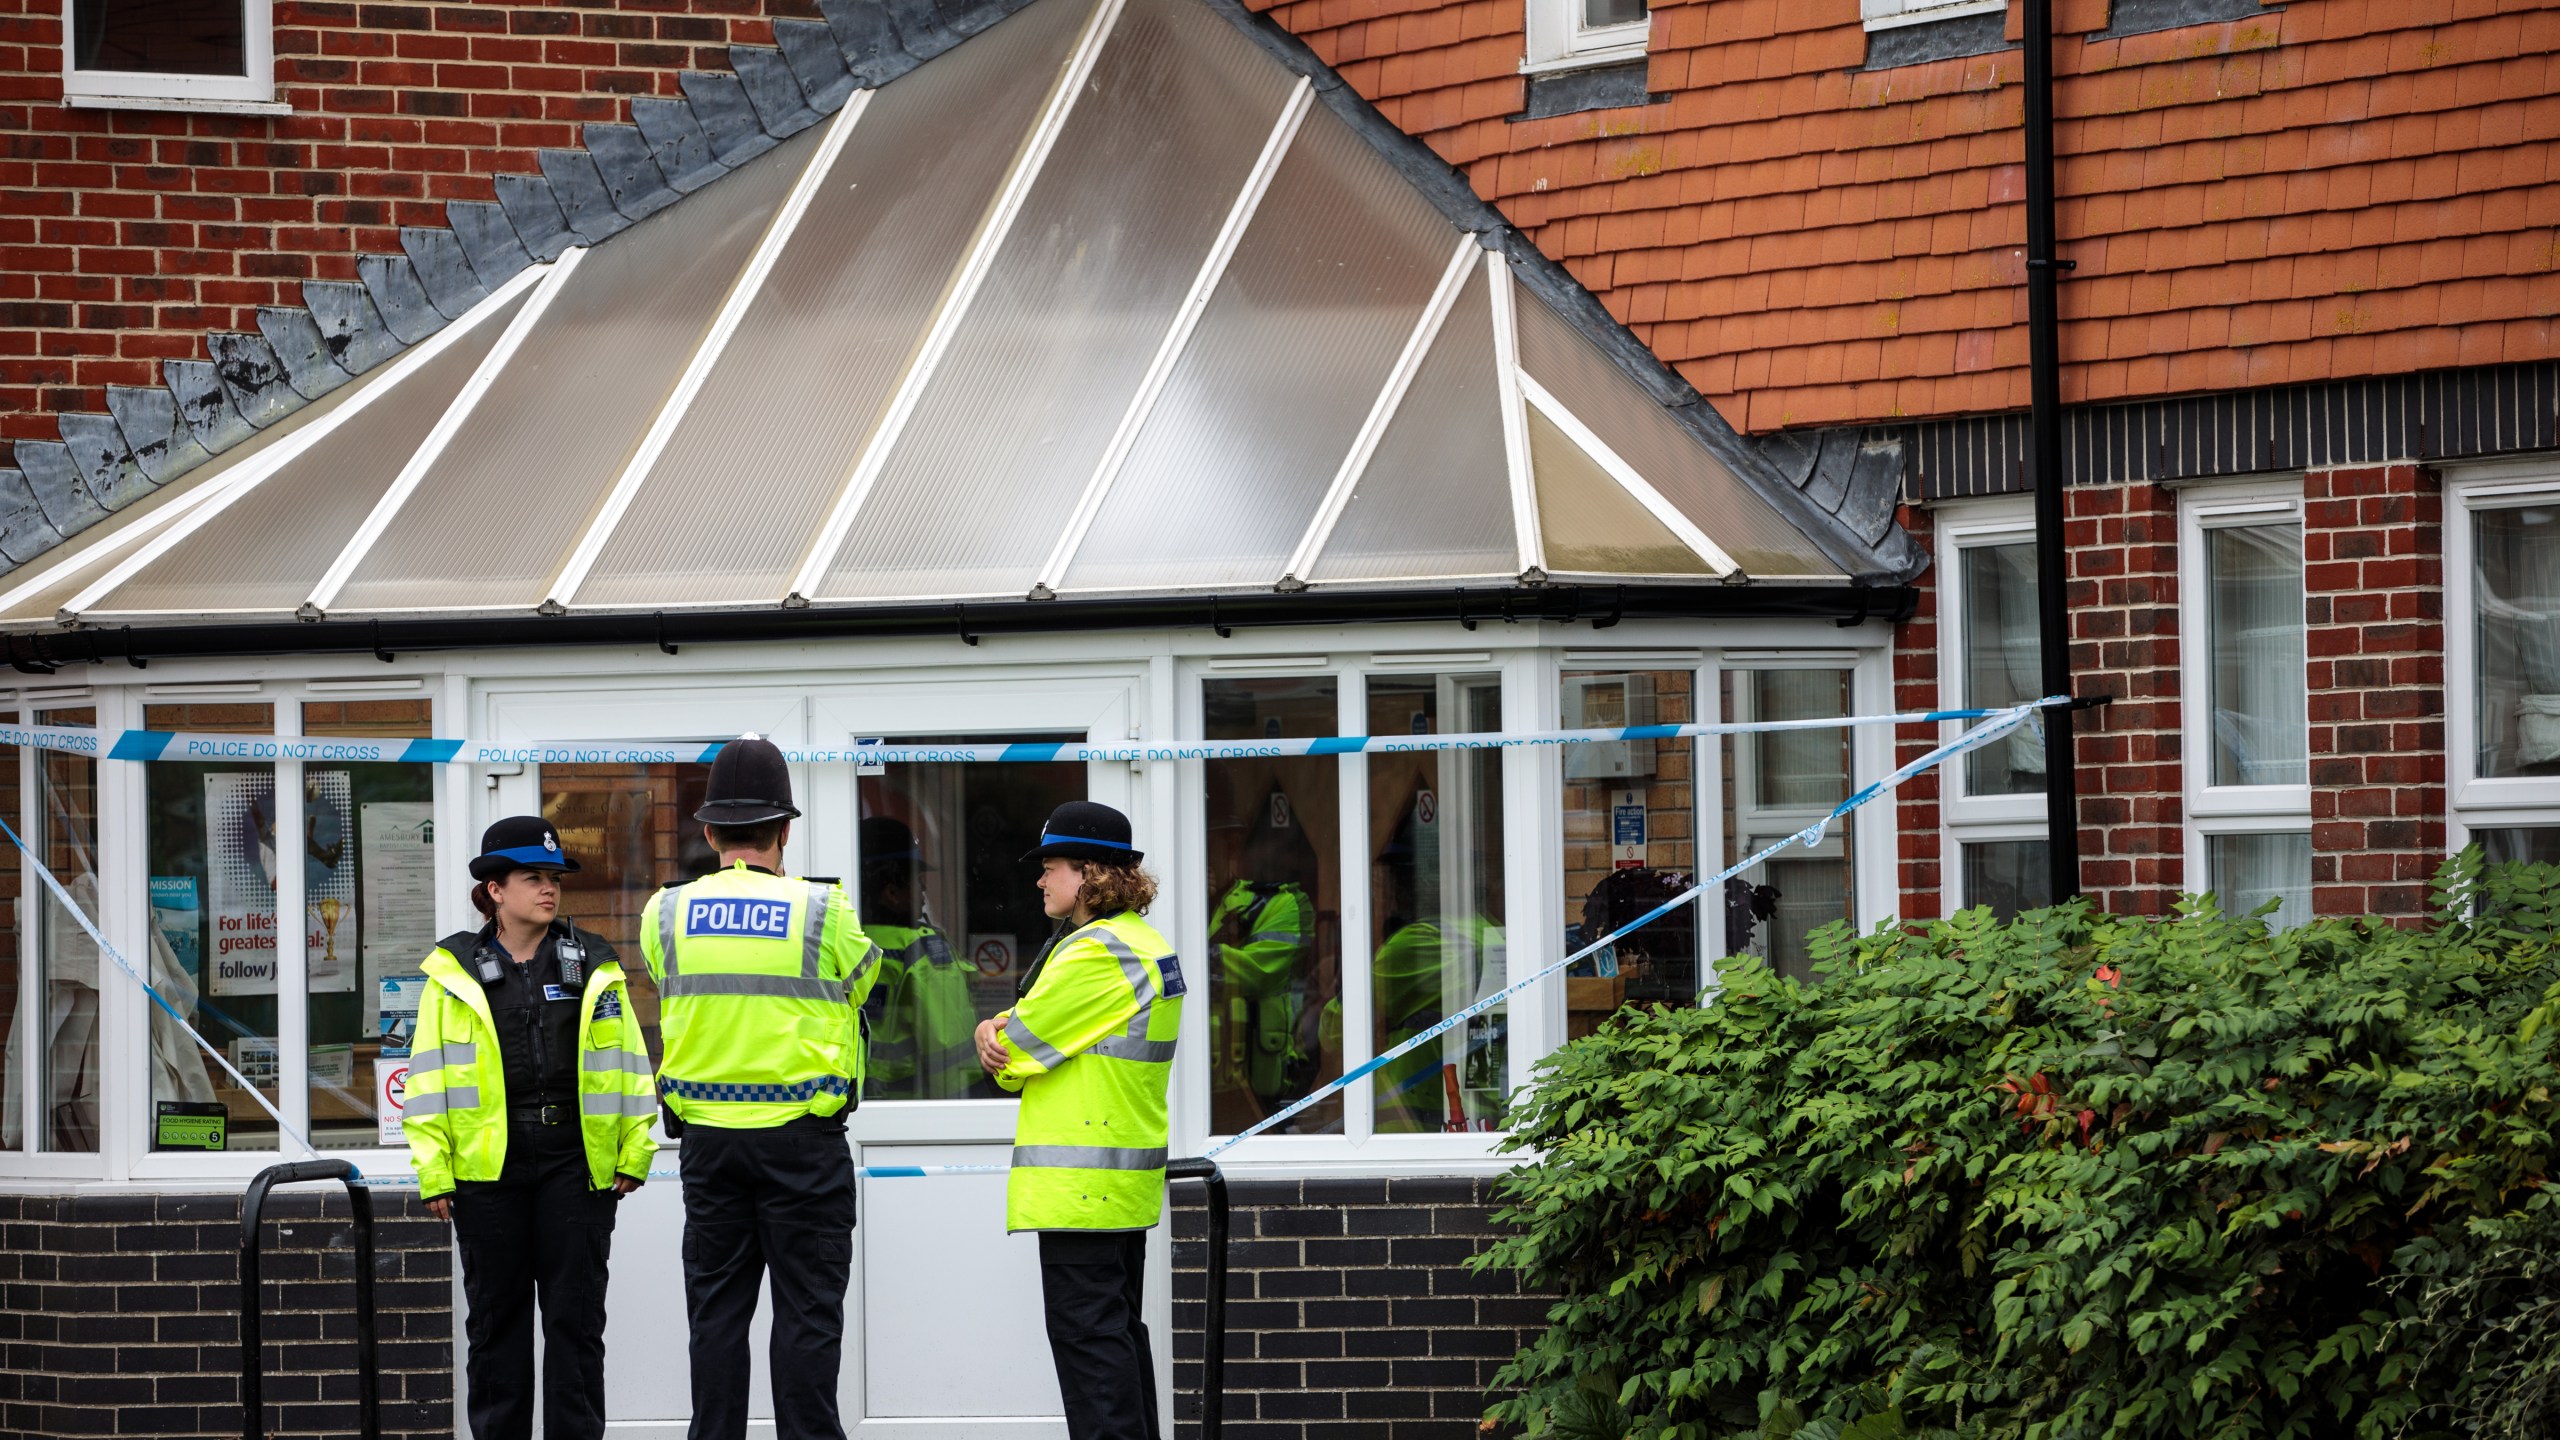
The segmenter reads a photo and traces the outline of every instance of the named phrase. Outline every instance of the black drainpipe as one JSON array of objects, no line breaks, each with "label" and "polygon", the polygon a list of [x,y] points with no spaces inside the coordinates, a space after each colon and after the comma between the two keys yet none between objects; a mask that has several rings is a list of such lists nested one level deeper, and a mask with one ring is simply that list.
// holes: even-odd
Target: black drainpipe
[{"label": "black drainpipe", "polygon": [[[2060,272],[2073,266],[2056,255],[2051,0],[2023,0],[2024,102],[2028,315],[2030,338],[2031,425],[2030,474],[2034,485],[2042,686],[2045,695],[2073,694],[2065,556],[2057,284]],[[2072,706],[2045,710],[2050,901],[2058,904],[2080,894],[2080,861]]]}]

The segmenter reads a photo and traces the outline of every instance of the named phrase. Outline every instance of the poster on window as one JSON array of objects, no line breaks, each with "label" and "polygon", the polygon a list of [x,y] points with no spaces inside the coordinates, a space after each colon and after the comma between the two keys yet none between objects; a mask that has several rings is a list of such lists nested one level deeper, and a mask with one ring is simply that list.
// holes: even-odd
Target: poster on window
[{"label": "poster on window", "polygon": [[417,974],[436,938],[434,882],[434,807],[432,802],[368,802],[360,807],[358,860],[361,866],[362,929],[361,944],[366,994],[383,994],[383,982]]},{"label": "poster on window", "polygon": [[357,977],[350,776],[341,770],[306,776],[302,844],[278,845],[272,775],[254,772],[221,772],[205,776],[206,905],[212,924],[206,967],[208,993],[221,997],[276,994],[276,876],[298,849],[305,887],[303,923],[311,993],[353,992]]}]

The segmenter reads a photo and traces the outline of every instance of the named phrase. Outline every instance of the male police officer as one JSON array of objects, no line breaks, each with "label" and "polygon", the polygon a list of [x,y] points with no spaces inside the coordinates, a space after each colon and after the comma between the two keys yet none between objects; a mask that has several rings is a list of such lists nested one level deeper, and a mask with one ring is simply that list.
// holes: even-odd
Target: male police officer
[{"label": "male police officer", "polygon": [[644,958],[662,994],[661,1097],[684,1127],[680,1159],[687,1219],[682,1251],[691,1331],[692,1440],[741,1440],[745,1432],[750,1364],[747,1340],[760,1282],[769,1270],[775,1305],[768,1369],[780,1440],[844,1440],[836,1399],[855,1207],[855,1173],[845,1132],[845,1113],[858,1095],[863,1063],[857,1013],[876,977],[875,952],[840,886],[783,876],[779,868],[793,808],[786,759],[772,743],[750,734],[723,746],[712,767],[705,803],[695,816],[724,868],[651,897],[640,922]]}]

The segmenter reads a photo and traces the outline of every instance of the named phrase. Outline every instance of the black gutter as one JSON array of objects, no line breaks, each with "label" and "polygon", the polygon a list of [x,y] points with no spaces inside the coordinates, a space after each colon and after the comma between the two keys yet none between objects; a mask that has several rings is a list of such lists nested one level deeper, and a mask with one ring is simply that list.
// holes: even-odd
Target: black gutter
[{"label": "black gutter", "polygon": [[524,647],[653,645],[669,653],[686,644],[944,635],[975,644],[981,636],[1136,630],[1232,629],[1452,620],[1470,631],[1487,622],[1582,623],[1604,630],[1624,620],[1828,619],[1844,627],[1866,620],[1899,621],[1912,612],[1916,594],[1907,586],[1720,584],[1693,585],[1489,587],[1420,591],[1352,591],[854,607],[321,621],[81,628],[0,636],[10,662],[21,673],[49,674],[67,665],[182,658],[368,653],[387,661],[399,653]]},{"label": "black gutter", "polygon": [[[2073,694],[2068,611],[2057,288],[2060,272],[2073,266],[2056,255],[2056,231],[2051,0],[2023,0],[2026,261],[2031,390],[2029,472],[2034,489],[2042,691],[2047,696]],[[2072,706],[2044,711],[2050,902],[2057,904],[2081,894]]]}]

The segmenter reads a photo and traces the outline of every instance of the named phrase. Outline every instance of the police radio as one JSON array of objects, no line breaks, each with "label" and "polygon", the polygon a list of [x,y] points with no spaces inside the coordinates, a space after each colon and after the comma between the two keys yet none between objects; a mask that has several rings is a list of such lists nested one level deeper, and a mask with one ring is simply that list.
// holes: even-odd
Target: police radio
[{"label": "police radio", "polygon": [[577,940],[574,924],[562,920],[563,933],[555,944],[555,954],[564,987],[574,992],[582,989],[584,978],[583,970],[584,946]]},{"label": "police radio", "polygon": [[499,959],[490,949],[483,947],[478,953],[478,975],[484,985],[497,984],[502,980],[503,972]]}]

